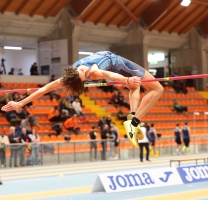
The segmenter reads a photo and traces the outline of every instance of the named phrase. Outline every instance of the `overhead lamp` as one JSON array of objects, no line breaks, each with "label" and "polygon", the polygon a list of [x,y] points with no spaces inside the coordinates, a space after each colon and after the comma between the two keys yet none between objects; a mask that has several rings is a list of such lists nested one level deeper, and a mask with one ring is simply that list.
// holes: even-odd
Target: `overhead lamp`
[{"label": "overhead lamp", "polygon": [[8,46],[4,46],[4,49],[17,50],[22,50],[22,47],[18,47]]},{"label": "overhead lamp", "polygon": [[189,5],[191,2],[191,0],[183,0],[181,3],[182,6],[189,6]]},{"label": "overhead lamp", "polygon": [[82,55],[92,55],[94,53],[92,52],[84,52],[80,51],[79,54]]}]

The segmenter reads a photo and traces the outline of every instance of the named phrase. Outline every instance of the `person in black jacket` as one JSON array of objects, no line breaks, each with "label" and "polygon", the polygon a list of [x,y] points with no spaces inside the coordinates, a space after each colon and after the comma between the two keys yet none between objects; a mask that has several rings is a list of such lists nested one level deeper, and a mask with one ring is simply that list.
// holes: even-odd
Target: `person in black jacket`
[{"label": "person in black jacket", "polygon": [[[101,132],[101,139],[103,140],[107,140],[109,136],[109,129],[108,124],[105,124],[102,131]],[[106,160],[106,155],[107,145],[107,141],[102,141],[101,143],[102,147],[101,158],[102,160]]]},{"label": "person in black jacket", "polygon": [[19,138],[20,143],[22,143],[22,145],[20,147],[20,166],[24,166],[25,165],[24,161],[25,157],[26,144],[28,143],[27,140],[28,142],[28,137],[26,128],[22,128],[21,132],[22,132]]},{"label": "person in black jacket", "polygon": [[93,126],[91,131],[89,133],[89,137],[91,141],[90,144],[90,159],[92,162],[92,151],[94,148],[94,158],[96,161],[97,157],[97,149],[96,134],[97,136],[96,128]]}]

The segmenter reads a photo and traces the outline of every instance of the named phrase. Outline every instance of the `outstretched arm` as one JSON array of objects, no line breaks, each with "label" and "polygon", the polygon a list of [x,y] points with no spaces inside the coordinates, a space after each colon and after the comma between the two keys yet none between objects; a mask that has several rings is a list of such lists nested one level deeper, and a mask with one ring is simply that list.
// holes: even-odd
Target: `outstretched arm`
[{"label": "outstretched arm", "polygon": [[117,73],[112,72],[108,71],[100,70],[95,63],[92,67],[92,68],[90,72],[90,77],[92,80],[107,79],[108,79],[120,82],[124,84],[130,85],[133,86],[139,86],[141,84],[140,77],[135,76],[133,77],[124,77],[124,76]]},{"label": "outstretched arm", "polygon": [[16,102],[12,101],[8,102],[8,104],[2,107],[2,110],[6,112],[13,110],[15,110],[22,107],[30,102],[31,102],[36,99],[53,90],[57,89],[61,87],[60,80],[61,79],[58,79],[46,85],[35,92],[26,98],[18,102]]}]

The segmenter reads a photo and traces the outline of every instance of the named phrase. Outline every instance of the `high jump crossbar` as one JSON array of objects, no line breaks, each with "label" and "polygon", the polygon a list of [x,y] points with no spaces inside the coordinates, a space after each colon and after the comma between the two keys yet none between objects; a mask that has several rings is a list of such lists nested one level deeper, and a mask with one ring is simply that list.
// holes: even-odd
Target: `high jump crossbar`
[{"label": "high jump crossbar", "polygon": [[[159,82],[166,81],[177,80],[192,79],[203,78],[207,78],[208,76],[208,74],[200,74],[196,75],[181,76],[173,77],[166,77],[162,78],[146,79],[141,79],[142,84],[143,83],[148,82],[154,82],[158,81]],[[118,85],[122,85],[125,83],[119,82],[109,82],[105,83],[88,83],[83,86],[86,87],[98,87],[103,86]],[[17,92],[21,92],[28,91],[26,92],[35,91],[41,88],[29,88],[27,89],[21,89],[5,90],[0,90],[0,93],[6,93]],[[60,87],[59,89],[61,89]]]}]

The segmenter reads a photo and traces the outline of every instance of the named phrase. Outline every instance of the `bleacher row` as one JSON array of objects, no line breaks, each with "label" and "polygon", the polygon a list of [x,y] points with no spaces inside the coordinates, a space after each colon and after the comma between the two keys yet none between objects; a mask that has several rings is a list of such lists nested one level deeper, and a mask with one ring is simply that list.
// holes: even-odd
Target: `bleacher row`
[{"label": "bleacher row", "polygon": [[[160,99],[156,103],[145,116],[142,120],[149,123],[155,123],[155,127],[157,128],[158,132],[161,132],[163,136],[173,136],[173,130],[178,122],[183,126],[184,122],[189,122],[189,126],[194,130],[191,134],[204,134],[206,125],[204,121],[204,111],[208,111],[208,107],[207,100],[202,97],[194,88],[187,88],[189,92],[188,94],[175,94],[172,88],[166,87],[164,92]],[[90,99],[95,100],[95,103],[103,108],[109,113],[114,116],[116,116],[116,114],[120,108],[115,108],[114,105],[108,103],[110,99],[95,99],[95,97],[105,97],[104,92],[97,88],[93,88],[90,92],[86,93],[86,94]],[[188,106],[188,115],[180,114],[176,113],[173,109],[173,100],[176,99],[178,103],[184,106]],[[125,97],[128,102],[128,90],[120,90]],[[122,111],[127,114],[129,110],[125,108],[122,108]],[[193,115],[194,112],[200,112],[203,114],[197,115]],[[141,92],[141,98],[145,95]],[[195,122],[193,122],[193,116],[195,117]],[[118,87],[118,89],[122,89],[122,87]]]},{"label": "bleacher row", "polygon": [[[163,136],[168,136],[173,135],[173,130],[175,127],[176,122],[183,122],[188,121],[191,128],[196,128],[195,134],[199,134],[204,133],[204,128],[203,115],[196,116],[196,124],[193,123],[193,116],[192,112],[198,111],[199,112],[203,112],[208,110],[207,107],[206,100],[202,98],[202,96],[197,93],[194,88],[188,88],[189,94],[175,94],[171,88],[166,87],[164,93],[160,99],[152,109],[148,113],[143,120],[150,123],[155,122],[159,133],[161,131]],[[52,123],[48,121],[47,117],[48,113],[52,106],[57,106],[59,103],[59,101],[55,100],[50,101],[48,96],[45,96],[33,101],[33,107],[28,109],[29,112],[37,117],[38,121],[40,124],[40,128],[37,128],[37,132],[42,136],[48,135],[50,133],[54,133],[51,127]],[[90,99],[95,100],[95,104],[99,105],[106,110],[106,112],[115,116],[119,109],[108,103],[112,94],[108,92],[106,93],[95,87],[89,88],[90,92],[86,92],[86,96],[90,97]],[[85,105],[85,102],[83,101],[85,108],[83,108],[83,111],[86,115],[89,122],[88,124],[79,123],[82,133],[85,133],[90,131],[92,124],[96,125],[99,119],[96,115],[96,113],[92,111],[91,107],[89,107],[94,105]],[[179,115],[172,111],[173,99],[177,99],[180,104],[188,106],[189,115]],[[20,86],[24,88],[28,88],[37,87],[37,84],[19,84],[19,87],[14,87],[18,85],[14,83],[1,83],[6,88],[20,88]],[[9,133],[9,124],[5,118],[1,117],[0,120],[1,128],[7,133]],[[128,91],[122,87],[117,87],[127,99],[128,96]],[[57,93],[63,98],[69,95],[65,92],[57,89]],[[126,108],[122,108],[123,113],[127,113],[130,111]],[[63,128],[63,134],[68,133],[68,131]],[[141,92],[141,98],[145,95]],[[81,137],[86,139],[86,136],[79,136]],[[55,141],[53,137],[50,141]],[[57,137],[56,141],[60,141]]]}]

